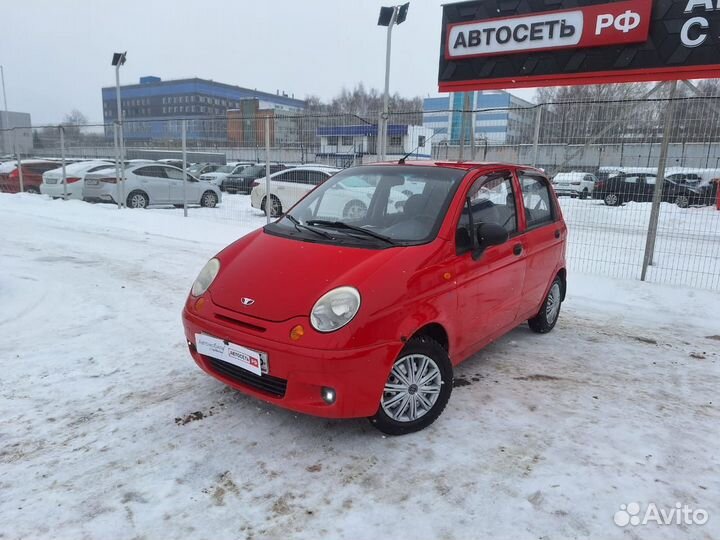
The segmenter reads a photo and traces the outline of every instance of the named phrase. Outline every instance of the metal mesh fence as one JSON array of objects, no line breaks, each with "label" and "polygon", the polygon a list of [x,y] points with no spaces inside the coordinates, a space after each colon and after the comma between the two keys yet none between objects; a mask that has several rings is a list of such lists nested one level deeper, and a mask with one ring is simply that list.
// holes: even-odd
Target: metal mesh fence
[{"label": "metal mesh fence", "polygon": [[[673,99],[651,97],[637,100],[549,103],[526,108],[392,112],[388,118],[386,159],[472,160],[516,163],[541,167],[554,182],[569,229],[568,258],[570,270],[631,279],[640,279],[651,221],[651,202],[659,184],[663,188],[653,254],[646,280],[720,290],[720,212],[715,209],[720,171],[720,97],[685,97]],[[41,190],[43,168],[37,162],[49,161],[57,169],[63,155],[73,182],[63,185],[63,192],[46,185],[42,190],[52,196],[71,197],[132,206],[131,196],[142,189],[140,176],[149,174],[154,186],[145,201],[155,212],[182,213],[183,196],[188,200],[191,217],[236,223],[242,232],[266,223],[264,208],[281,213],[340,168],[379,161],[378,134],[379,114],[305,114],[270,110],[229,110],[223,115],[182,116],[186,111],[178,110],[175,117],[159,119],[127,118],[122,125],[126,183],[117,182],[115,163],[118,152],[115,124],[48,126],[25,130],[25,144],[5,145],[5,159],[19,158],[29,161],[23,167],[23,190]],[[669,124],[665,178],[657,178],[665,128],[672,105],[674,115]],[[167,168],[181,167],[184,151],[189,172],[197,179],[183,186],[182,178]],[[18,182],[0,173],[0,188],[6,191],[19,191]],[[72,163],[78,160],[105,160],[85,169]],[[266,170],[272,174],[270,205],[266,193]],[[2,134],[5,142],[19,134],[11,130]],[[217,193],[217,204],[205,197],[206,192]]]}]

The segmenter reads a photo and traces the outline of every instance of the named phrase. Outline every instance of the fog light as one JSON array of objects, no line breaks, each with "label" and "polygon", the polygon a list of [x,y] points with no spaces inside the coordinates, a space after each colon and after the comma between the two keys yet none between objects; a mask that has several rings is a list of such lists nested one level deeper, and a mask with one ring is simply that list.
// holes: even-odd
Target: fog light
[{"label": "fog light", "polygon": [[321,391],[321,395],[323,400],[326,404],[330,405],[334,403],[336,399],[336,393],[334,389],[327,387],[322,387]]},{"label": "fog light", "polygon": [[291,340],[296,341],[300,339],[304,334],[304,330],[303,326],[299,325],[297,325],[291,329],[290,336]]}]

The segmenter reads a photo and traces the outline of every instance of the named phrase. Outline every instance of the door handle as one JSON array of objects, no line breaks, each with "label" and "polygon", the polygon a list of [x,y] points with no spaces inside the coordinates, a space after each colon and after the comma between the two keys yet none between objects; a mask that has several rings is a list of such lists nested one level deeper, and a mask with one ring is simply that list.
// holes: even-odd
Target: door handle
[{"label": "door handle", "polygon": [[555,238],[558,239],[559,239],[561,235],[560,230],[556,230],[554,233]]},{"label": "door handle", "polygon": [[513,245],[513,251],[514,255],[518,256],[522,254],[523,248],[522,244],[518,244],[520,243]]}]

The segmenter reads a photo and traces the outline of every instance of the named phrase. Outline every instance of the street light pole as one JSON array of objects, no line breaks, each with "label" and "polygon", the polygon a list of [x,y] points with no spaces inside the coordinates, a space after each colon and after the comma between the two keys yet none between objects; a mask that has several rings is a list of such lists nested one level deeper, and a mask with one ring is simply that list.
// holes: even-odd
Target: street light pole
[{"label": "street light pole", "polygon": [[2,145],[2,152],[7,153],[7,136],[7,130],[9,129],[8,120],[9,119],[7,102],[6,95],[4,75],[4,68],[0,64],[0,77],[2,81],[2,86],[4,106],[3,112],[4,114],[3,128]]},{"label": "street light pole", "polygon": [[380,160],[383,161],[386,159],[387,139],[387,129],[389,114],[389,85],[390,71],[391,51],[392,29],[397,20],[398,6],[394,6],[389,24],[387,30],[386,56],[385,79],[383,101],[383,111],[381,117],[381,122],[379,135],[380,153]]},{"label": "street light pole", "polygon": [[126,52],[121,53],[114,53],[112,63],[115,68],[116,82],[117,126],[118,124],[119,152],[119,158],[120,164],[119,168],[120,174],[118,179],[119,187],[118,191],[120,200],[118,202],[120,207],[125,207],[125,172],[124,159],[125,155],[124,148],[124,142],[123,123],[121,102],[120,87],[119,70],[126,60]]},{"label": "street light pole", "polygon": [[385,81],[383,99],[383,110],[380,117],[377,144],[378,148],[376,151],[381,161],[386,160],[387,142],[387,129],[389,117],[389,87],[392,31],[394,25],[398,25],[405,21],[409,6],[409,2],[399,6],[385,7],[381,8],[378,24],[380,26],[387,26],[386,59],[385,74]]}]

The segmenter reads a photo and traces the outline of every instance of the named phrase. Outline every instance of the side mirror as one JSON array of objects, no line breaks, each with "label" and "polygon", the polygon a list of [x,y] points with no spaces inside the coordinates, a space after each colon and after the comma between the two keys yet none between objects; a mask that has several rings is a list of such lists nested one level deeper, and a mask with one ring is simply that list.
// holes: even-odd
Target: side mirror
[{"label": "side mirror", "polygon": [[496,245],[500,245],[506,242],[509,236],[507,230],[503,227],[495,223],[481,223],[476,229],[478,247],[473,251],[472,256],[473,260],[478,260],[486,248]]},{"label": "side mirror", "polygon": [[477,228],[477,232],[478,244],[482,247],[486,247],[503,244],[507,241],[509,236],[507,230],[499,224],[493,223],[482,223]]}]

